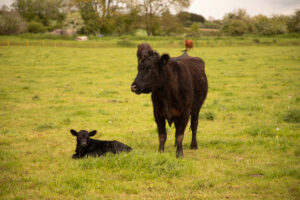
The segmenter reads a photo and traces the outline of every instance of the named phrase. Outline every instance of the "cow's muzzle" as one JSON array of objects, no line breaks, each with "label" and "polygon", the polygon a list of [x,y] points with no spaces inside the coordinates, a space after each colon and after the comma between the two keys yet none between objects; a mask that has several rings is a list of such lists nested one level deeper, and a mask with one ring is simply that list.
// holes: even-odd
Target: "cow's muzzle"
[{"label": "cow's muzzle", "polygon": [[131,87],[131,91],[137,94],[139,94],[140,93],[138,88],[136,84],[134,83],[132,83]]},{"label": "cow's muzzle", "polygon": [[86,142],[82,142],[81,145],[82,147],[86,147],[87,145],[87,143]]}]

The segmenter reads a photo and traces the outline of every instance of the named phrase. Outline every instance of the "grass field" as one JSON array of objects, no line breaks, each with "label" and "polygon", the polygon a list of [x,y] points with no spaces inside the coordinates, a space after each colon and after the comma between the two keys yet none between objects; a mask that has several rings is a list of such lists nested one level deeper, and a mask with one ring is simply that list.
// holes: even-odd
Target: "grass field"
[{"label": "grass field", "polygon": [[[205,61],[209,84],[208,97],[201,111],[198,133],[199,150],[190,150],[191,132],[186,128],[184,143],[184,159],[175,159],[174,134],[174,127],[168,128],[168,137],[164,154],[158,154],[158,137],[152,111],[150,95],[136,95],[130,92],[130,85],[136,74],[137,63],[135,53],[137,48],[89,48],[2,46],[0,50],[0,199],[237,199],[300,199],[300,46],[261,46],[196,48],[189,54],[202,57]],[[134,150],[130,153],[78,160],[71,159],[75,146],[75,139],[68,131],[72,129],[99,130],[96,139],[115,139],[131,146]],[[159,48],[153,45],[160,53],[168,52],[172,56],[181,55],[180,48]]]},{"label": "grass field", "polygon": [[[22,34],[18,36],[0,36],[0,46],[26,46],[59,47],[93,48],[102,48],[125,47],[134,47],[143,42],[150,43],[157,48],[183,48],[185,37],[179,36],[165,37],[167,36],[159,36],[147,37],[126,35],[119,37],[106,36],[102,38],[90,36],[88,41],[75,41],[73,37],[67,37],[42,34]],[[287,35],[266,36],[254,35],[249,35],[236,37],[222,36],[212,36],[188,37],[194,41],[194,46],[199,47],[216,47],[239,46],[300,46],[300,34],[291,34]]]}]

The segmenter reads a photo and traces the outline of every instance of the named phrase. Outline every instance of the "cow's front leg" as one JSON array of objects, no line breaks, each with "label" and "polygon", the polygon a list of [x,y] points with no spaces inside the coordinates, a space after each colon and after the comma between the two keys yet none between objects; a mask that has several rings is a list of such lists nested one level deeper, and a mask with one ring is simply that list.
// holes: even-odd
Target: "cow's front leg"
[{"label": "cow's front leg", "polygon": [[74,159],[78,159],[79,157],[80,156],[76,153],[74,154],[73,154],[72,158]]},{"label": "cow's front leg", "polygon": [[157,126],[158,130],[159,142],[159,152],[164,152],[164,147],[167,137],[165,125],[165,118],[160,116],[155,115],[155,119]]},{"label": "cow's front leg", "polygon": [[174,122],[176,130],[175,135],[177,149],[176,152],[176,157],[179,158],[183,157],[183,152],[182,143],[184,136],[184,132],[189,119],[189,117],[184,117],[180,118],[177,118]]},{"label": "cow's front leg", "polygon": [[176,140],[177,146],[176,153],[176,157],[179,158],[183,157],[183,152],[182,143],[184,136],[183,132],[182,134],[176,134]]}]

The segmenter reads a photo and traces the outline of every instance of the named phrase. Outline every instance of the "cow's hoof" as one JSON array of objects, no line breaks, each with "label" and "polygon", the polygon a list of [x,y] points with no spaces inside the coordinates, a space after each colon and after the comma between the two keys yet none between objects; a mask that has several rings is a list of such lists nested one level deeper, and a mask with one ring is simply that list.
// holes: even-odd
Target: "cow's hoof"
[{"label": "cow's hoof", "polygon": [[159,149],[159,153],[164,153],[164,149]]},{"label": "cow's hoof", "polygon": [[195,150],[198,149],[198,145],[196,144],[191,144],[190,148]]},{"label": "cow's hoof", "polygon": [[176,158],[183,158],[184,156],[183,157],[183,152],[177,152],[176,154]]}]

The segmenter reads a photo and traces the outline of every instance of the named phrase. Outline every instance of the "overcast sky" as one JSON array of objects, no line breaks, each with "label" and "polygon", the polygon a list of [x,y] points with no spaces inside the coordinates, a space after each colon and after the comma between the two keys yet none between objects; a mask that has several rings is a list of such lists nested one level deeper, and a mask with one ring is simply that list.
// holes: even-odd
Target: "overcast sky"
[{"label": "overcast sky", "polygon": [[[259,14],[267,15],[268,16],[272,16],[272,14],[284,14],[286,15],[293,14],[296,9],[300,9],[300,0],[192,0],[192,3],[189,9],[186,9],[191,12],[200,14],[204,16],[207,20],[210,16],[216,19],[222,19],[225,14],[239,8],[243,8],[247,10],[248,14],[252,16]],[[12,0],[0,0],[0,6],[5,5],[3,4],[9,5],[14,1]]]},{"label": "overcast sky", "polygon": [[192,0],[192,3],[188,11],[200,14],[207,18],[211,16],[216,19],[222,19],[225,14],[239,8],[243,8],[247,10],[247,13],[253,16],[259,14],[267,15],[268,16],[272,16],[272,14],[284,14],[286,15],[293,14],[296,9],[300,9],[300,0]]}]

